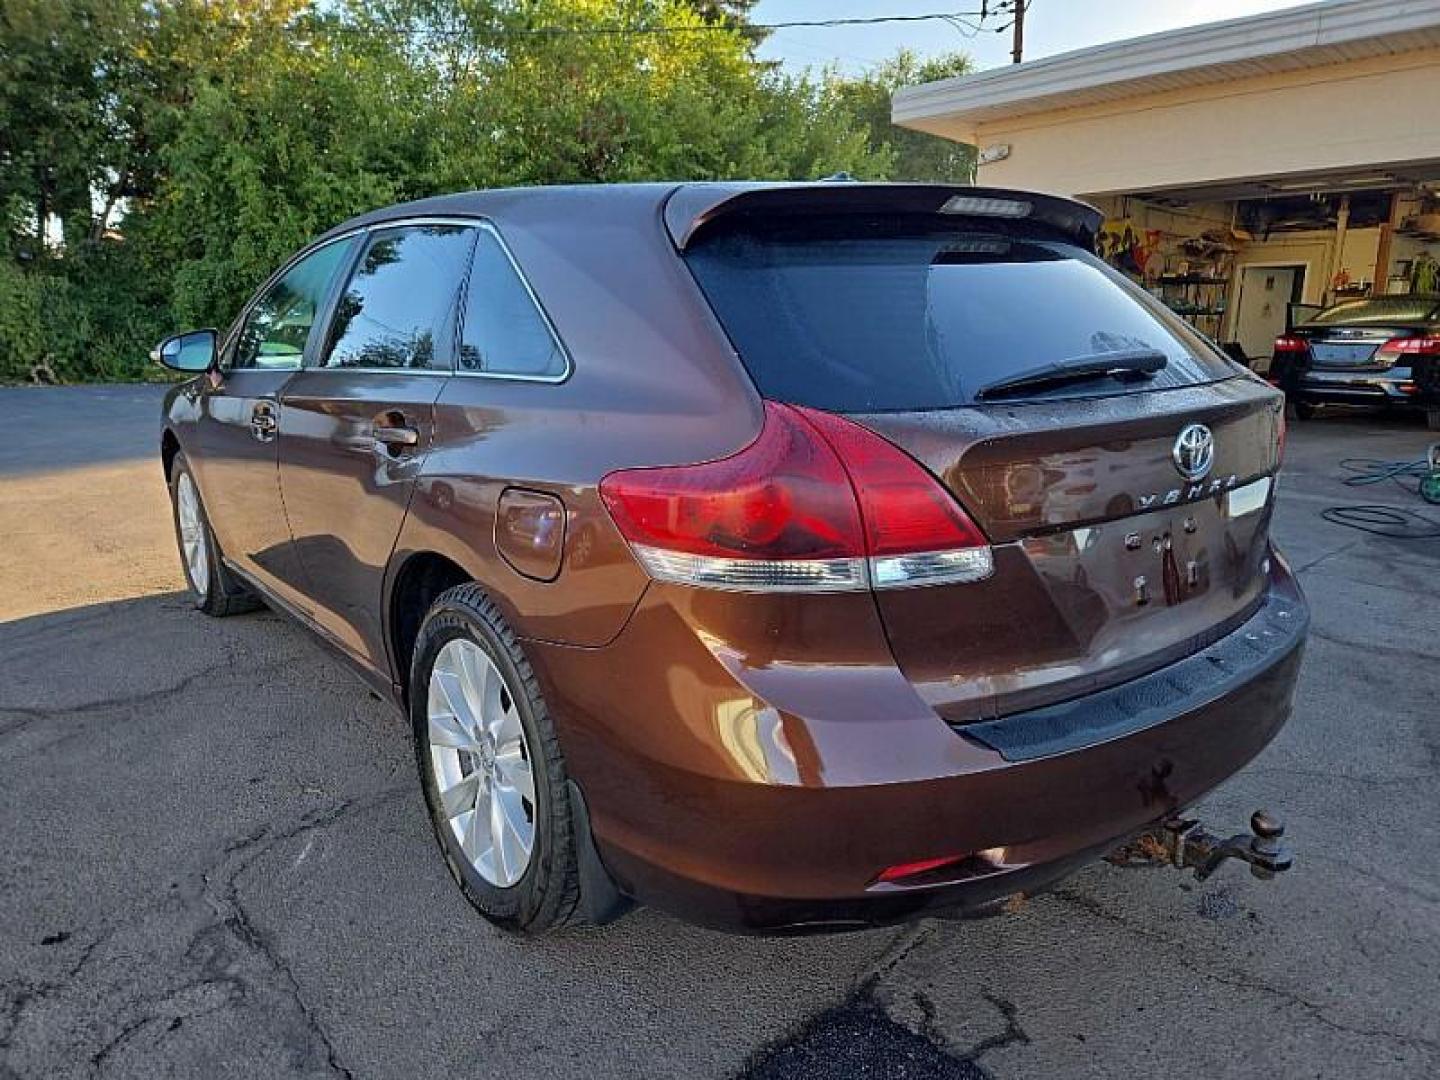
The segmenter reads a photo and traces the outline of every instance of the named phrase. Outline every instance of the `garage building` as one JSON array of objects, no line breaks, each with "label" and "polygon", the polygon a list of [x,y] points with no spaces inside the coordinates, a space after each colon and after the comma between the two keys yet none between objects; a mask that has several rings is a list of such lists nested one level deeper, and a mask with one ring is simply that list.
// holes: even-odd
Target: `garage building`
[{"label": "garage building", "polygon": [[1200,329],[1265,367],[1274,339],[1308,311],[1344,298],[1440,290],[1440,0],[1330,0],[1279,12],[1176,30],[904,89],[892,101],[895,123],[975,145],[979,152],[977,183],[1067,193],[1092,201],[1108,215],[1100,246],[1107,260],[1137,278]]}]

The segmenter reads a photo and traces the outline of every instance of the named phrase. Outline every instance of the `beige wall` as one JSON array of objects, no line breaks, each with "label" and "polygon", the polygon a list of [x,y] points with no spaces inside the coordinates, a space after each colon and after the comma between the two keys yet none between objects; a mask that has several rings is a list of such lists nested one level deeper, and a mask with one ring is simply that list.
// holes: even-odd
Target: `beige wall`
[{"label": "beige wall", "polygon": [[1440,49],[1433,48],[1279,75],[1269,75],[1133,98],[1107,104],[1059,110],[985,124],[926,124],[927,128],[982,147],[1008,143],[1009,157],[980,167],[977,182],[1090,196],[1339,169],[1369,168],[1440,159]]},{"label": "beige wall", "polygon": [[[1305,286],[1305,301],[1319,303],[1329,278],[1334,258],[1336,234],[1334,230],[1318,230],[1276,234],[1268,239],[1258,239],[1242,244],[1235,265],[1279,265],[1308,264]],[[1353,280],[1373,280],[1380,233],[1378,228],[1348,230],[1338,268],[1347,270]]]}]

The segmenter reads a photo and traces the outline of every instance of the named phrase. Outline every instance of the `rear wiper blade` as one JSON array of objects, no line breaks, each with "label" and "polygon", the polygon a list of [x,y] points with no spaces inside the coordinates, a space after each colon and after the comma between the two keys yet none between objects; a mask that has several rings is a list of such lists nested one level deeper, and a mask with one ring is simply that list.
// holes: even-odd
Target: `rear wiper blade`
[{"label": "rear wiper blade", "polygon": [[1168,358],[1162,351],[1148,349],[1111,351],[1074,357],[1019,373],[983,386],[975,394],[976,400],[986,400],[1011,394],[1019,391],[1108,377],[1123,379],[1149,377],[1167,366]]}]

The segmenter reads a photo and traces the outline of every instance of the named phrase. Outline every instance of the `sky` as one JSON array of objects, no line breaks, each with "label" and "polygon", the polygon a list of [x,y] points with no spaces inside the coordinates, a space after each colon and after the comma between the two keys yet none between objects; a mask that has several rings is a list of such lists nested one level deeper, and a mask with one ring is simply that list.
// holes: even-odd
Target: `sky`
[{"label": "sky", "polygon": [[[1308,0],[1032,0],[1026,16],[1024,59],[1029,60],[1098,44],[1186,26],[1297,6]],[[833,63],[849,74],[859,74],[904,47],[923,55],[960,50],[971,55],[979,69],[1010,63],[1011,33],[982,32],[968,37],[942,21],[848,27],[787,29],[774,32],[759,50],[763,58],[780,60],[792,72]],[[760,0],[751,16],[758,23],[980,10],[979,0]],[[997,26],[1007,20],[991,18],[990,25]]]}]

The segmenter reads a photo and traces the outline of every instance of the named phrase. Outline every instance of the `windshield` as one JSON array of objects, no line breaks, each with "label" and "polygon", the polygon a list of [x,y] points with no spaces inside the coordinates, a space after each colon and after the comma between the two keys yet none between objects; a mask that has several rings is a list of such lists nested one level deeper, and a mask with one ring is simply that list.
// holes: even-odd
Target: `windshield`
[{"label": "windshield", "polygon": [[982,388],[1040,368],[1115,354],[1158,353],[1166,359],[1162,368],[1143,380],[1088,379],[1056,386],[1037,386],[1006,400],[1107,395],[1209,382],[1235,375],[1240,370],[1158,303],[1078,247],[1046,238],[979,234],[927,219],[846,217],[765,222],[712,235],[688,252],[688,262],[759,389],[767,397],[839,412],[898,411],[945,408],[973,403]]},{"label": "windshield", "polygon": [[1347,301],[1338,304],[1317,314],[1304,326],[1384,324],[1388,323],[1425,321],[1434,317],[1440,304],[1440,296],[1406,295]]}]

